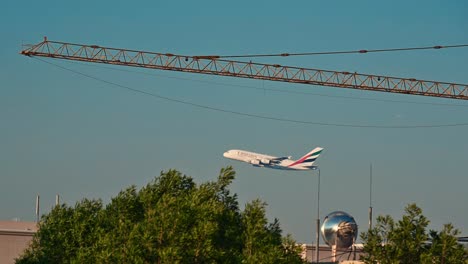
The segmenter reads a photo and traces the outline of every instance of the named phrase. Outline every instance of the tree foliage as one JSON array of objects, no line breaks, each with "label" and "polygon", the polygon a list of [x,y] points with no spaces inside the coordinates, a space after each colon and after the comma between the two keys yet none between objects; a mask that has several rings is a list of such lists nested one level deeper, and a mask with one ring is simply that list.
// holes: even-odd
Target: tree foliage
[{"label": "tree foliage", "polygon": [[122,191],[105,207],[100,200],[81,200],[73,208],[64,204],[57,206],[48,214],[43,216],[40,222],[38,231],[34,237],[31,245],[16,263],[208,263],[302,263],[298,253],[299,249],[290,237],[282,238],[279,222],[275,219],[273,223],[268,223],[265,210],[266,204],[257,199],[248,203],[243,212],[239,208],[236,194],[231,194],[228,188],[236,175],[231,166],[221,170],[217,180],[197,185],[192,178],[172,169],[163,173],[139,191],[134,185]]},{"label": "tree foliage", "polygon": [[396,264],[403,263],[449,263],[453,264],[462,263],[467,263],[467,253],[461,244],[457,244],[456,235],[460,234],[451,224],[445,225],[441,232],[430,230],[429,234],[425,231],[429,223],[426,217],[422,215],[422,210],[414,204],[410,204],[405,209],[405,213],[400,221],[396,222],[389,216],[379,216],[375,227],[360,235],[364,243],[364,251],[367,255],[363,257],[364,263]]}]

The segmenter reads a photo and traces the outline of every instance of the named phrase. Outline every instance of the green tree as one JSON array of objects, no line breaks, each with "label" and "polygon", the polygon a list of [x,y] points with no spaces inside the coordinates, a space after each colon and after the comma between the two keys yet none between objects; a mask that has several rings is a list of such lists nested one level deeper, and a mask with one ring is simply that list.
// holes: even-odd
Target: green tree
[{"label": "green tree", "polygon": [[427,234],[426,229],[429,223],[426,217],[422,215],[422,210],[414,204],[410,204],[405,209],[405,213],[400,221],[395,223],[391,216],[379,216],[375,227],[366,232],[361,234],[364,244],[364,252],[367,254],[361,259],[366,263],[378,263],[382,264],[399,263],[465,263],[466,259],[466,253],[463,247],[457,244],[456,237],[459,231],[454,229],[452,225],[446,225],[442,232],[430,231],[430,235]]},{"label": "green tree", "polygon": [[283,250],[282,263],[286,263],[295,264],[305,263],[305,261],[304,261],[299,257],[302,250],[301,246],[297,244],[290,234],[287,234],[287,236],[282,238],[282,244]]},{"label": "green tree", "polygon": [[240,211],[236,194],[230,194],[229,186],[236,176],[232,167],[222,168],[216,181],[208,182],[197,185],[192,178],[173,169],[163,173],[138,191],[135,185],[123,190],[104,207],[100,200],[83,200],[72,207],[61,205],[57,206],[48,214],[42,217],[39,230],[34,237],[31,246],[16,263],[244,263],[301,263],[298,253],[298,249],[291,237],[282,238],[279,222],[268,223],[265,214],[265,203],[256,200],[246,206],[244,212]]},{"label": "green tree", "polygon": [[143,206],[140,200],[135,186],[132,186],[120,192],[116,197],[112,198],[111,203],[107,205],[105,209],[102,213],[104,216],[100,225],[103,229],[103,233],[99,238],[98,244],[99,248],[96,253],[96,262],[108,262],[115,263],[119,261],[130,263],[132,262],[131,256],[135,254],[132,250],[133,250],[128,242],[132,236],[134,227],[143,220],[144,214]]},{"label": "green tree", "polygon": [[388,216],[377,216],[376,227],[372,229],[365,233],[362,233],[361,236],[364,242],[364,250],[367,254],[363,260],[367,263],[374,263],[387,264],[396,263],[392,260],[395,258],[394,249],[391,242],[390,236],[393,232],[395,226],[394,221],[391,217],[387,215]]},{"label": "green tree", "polygon": [[467,253],[462,245],[458,243],[456,237],[460,235],[460,231],[454,228],[452,224],[445,224],[443,230],[439,232],[432,230],[430,232],[430,236],[431,244],[429,250],[422,255],[423,263],[446,264],[459,264],[468,263],[468,258]]},{"label": "green tree", "polygon": [[74,208],[69,207],[65,205],[59,205],[53,208],[49,214],[44,216],[39,225],[39,229],[33,239],[31,247],[27,249],[23,257],[16,263],[90,263],[95,261],[93,253],[97,246],[96,242],[103,231],[98,224],[102,219],[100,215],[102,208],[102,203],[98,199],[97,201],[84,199],[76,204]]},{"label": "green tree", "polygon": [[281,230],[278,219],[275,219],[273,223],[268,224],[266,217],[265,203],[257,199],[247,204],[243,213],[242,214],[243,236],[244,247],[243,250],[243,263],[303,263],[298,254],[299,249],[289,235],[285,241],[287,243],[283,245],[283,240],[281,236]]},{"label": "green tree", "polygon": [[429,223],[426,217],[422,215],[422,210],[414,204],[410,204],[405,209],[405,213],[400,221],[398,221],[390,236],[391,241],[394,247],[395,258],[402,263],[421,263],[421,255],[424,251],[426,247],[426,242],[428,241],[428,237],[426,233],[426,229]]}]

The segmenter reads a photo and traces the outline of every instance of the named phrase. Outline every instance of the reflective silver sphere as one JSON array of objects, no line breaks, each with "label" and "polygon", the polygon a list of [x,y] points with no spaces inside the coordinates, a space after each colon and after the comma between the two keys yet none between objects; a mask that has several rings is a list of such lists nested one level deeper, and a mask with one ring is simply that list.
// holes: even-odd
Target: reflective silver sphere
[{"label": "reflective silver sphere", "polygon": [[326,216],[321,227],[321,233],[323,238],[327,245],[331,246],[335,245],[339,249],[347,249],[353,244],[357,237],[358,232],[358,228],[356,223],[353,217],[345,212],[339,211],[335,211]]}]

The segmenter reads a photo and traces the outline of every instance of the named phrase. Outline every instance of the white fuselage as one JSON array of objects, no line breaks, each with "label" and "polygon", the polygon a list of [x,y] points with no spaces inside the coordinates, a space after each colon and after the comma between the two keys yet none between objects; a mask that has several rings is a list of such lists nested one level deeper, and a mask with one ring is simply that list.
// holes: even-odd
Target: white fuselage
[{"label": "white fuselage", "polygon": [[311,167],[302,166],[298,164],[299,165],[292,165],[297,161],[289,159],[291,157],[277,157],[248,151],[242,150],[232,149],[234,150],[229,150],[224,153],[223,156],[230,159],[241,161],[251,164],[258,167],[266,167],[275,169],[290,170],[310,170]]}]

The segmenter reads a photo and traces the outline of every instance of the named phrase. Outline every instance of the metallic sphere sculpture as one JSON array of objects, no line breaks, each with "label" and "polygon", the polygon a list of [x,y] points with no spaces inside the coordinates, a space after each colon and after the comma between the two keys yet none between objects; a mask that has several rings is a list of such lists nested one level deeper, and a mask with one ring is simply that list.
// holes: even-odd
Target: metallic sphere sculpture
[{"label": "metallic sphere sculpture", "polygon": [[356,223],[353,217],[345,212],[340,211],[336,211],[331,213],[326,216],[323,223],[321,227],[321,233],[323,238],[327,245],[331,247],[336,246],[337,249],[345,249],[349,248],[353,244],[356,239],[358,232],[358,228]]}]

